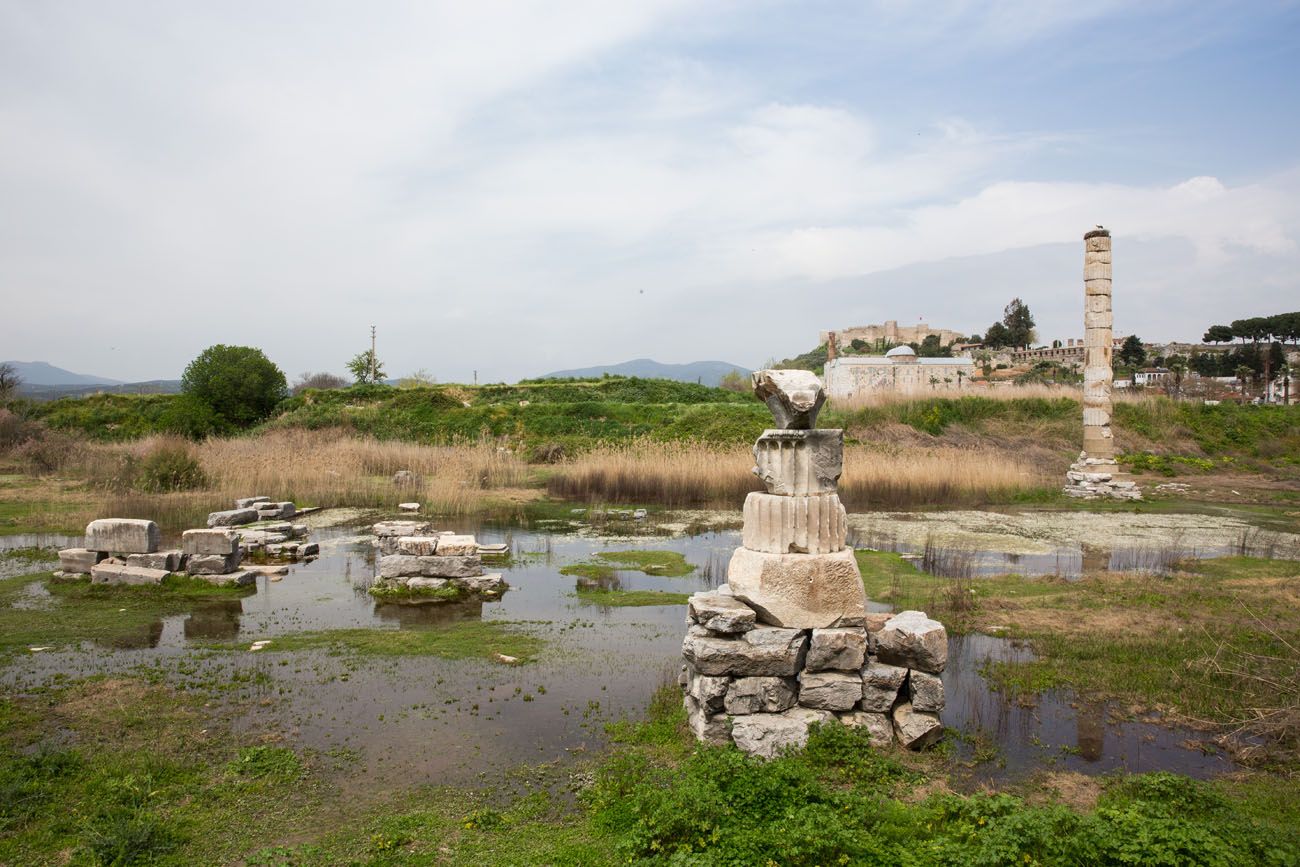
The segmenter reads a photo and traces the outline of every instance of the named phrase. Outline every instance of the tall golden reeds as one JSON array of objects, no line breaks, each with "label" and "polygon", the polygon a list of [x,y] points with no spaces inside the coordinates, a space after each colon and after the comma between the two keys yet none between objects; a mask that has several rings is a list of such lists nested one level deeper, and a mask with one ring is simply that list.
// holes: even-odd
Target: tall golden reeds
[{"label": "tall golden reeds", "polygon": [[[596,449],[557,466],[546,482],[550,496],[598,502],[657,503],[673,507],[695,506],[738,507],[748,492],[763,490],[760,482],[751,472],[754,463],[751,451],[744,446],[724,447],[688,443],[668,444],[640,441],[626,445]],[[839,494],[848,508],[902,507],[924,505],[977,504],[1048,486],[1053,482],[1032,464],[990,449],[937,447],[929,448],[849,446],[846,450]]]}]

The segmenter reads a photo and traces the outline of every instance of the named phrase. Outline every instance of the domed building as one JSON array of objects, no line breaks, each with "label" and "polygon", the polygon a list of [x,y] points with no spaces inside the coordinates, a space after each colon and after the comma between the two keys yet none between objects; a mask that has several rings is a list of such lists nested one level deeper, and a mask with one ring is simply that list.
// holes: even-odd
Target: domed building
[{"label": "domed building", "polygon": [[826,362],[824,377],[826,391],[830,397],[846,398],[873,393],[890,392],[909,394],[921,394],[932,391],[958,390],[967,386],[974,371],[974,362],[970,357],[947,358],[919,358],[911,346],[904,344],[891,349],[882,356],[842,356],[837,353]]}]

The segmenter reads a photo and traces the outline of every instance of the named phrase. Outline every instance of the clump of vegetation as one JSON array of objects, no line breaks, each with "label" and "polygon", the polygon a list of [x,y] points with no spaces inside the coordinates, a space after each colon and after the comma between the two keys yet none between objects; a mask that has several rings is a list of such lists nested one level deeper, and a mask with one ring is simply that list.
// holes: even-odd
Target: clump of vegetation
[{"label": "clump of vegetation", "polygon": [[191,490],[204,487],[208,481],[206,474],[191,447],[182,441],[164,441],[158,443],[143,456],[136,470],[134,485],[141,490],[155,493]]},{"label": "clump of vegetation", "polygon": [[[493,621],[459,621],[430,629],[392,629],[346,628],[296,633],[277,637],[271,647],[276,651],[324,650],[332,653],[384,657],[419,656],[435,656],[447,659],[495,658],[497,654],[513,657],[521,662],[532,662],[546,645],[544,639],[523,631],[516,625],[507,622]],[[217,649],[233,649],[237,646],[222,644]]]},{"label": "clump of vegetation", "polygon": [[227,765],[227,771],[240,777],[260,778],[271,777],[290,780],[297,779],[304,774],[304,766],[292,749],[267,745],[256,745],[241,748],[237,757]]},{"label": "clump of vegetation", "polygon": [[696,567],[686,561],[684,556],[678,552],[662,550],[628,550],[601,552],[597,553],[596,557],[615,565],[619,568],[640,571],[650,575],[672,577],[681,577],[694,573]]},{"label": "clump of vegetation", "polygon": [[672,605],[686,605],[690,594],[650,590],[631,590],[579,587],[576,591],[576,595],[579,600],[604,607],[642,607]]},{"label": "clump of vegetation", "polygon": [[379,601],[390,602],[449,602],[463,600],[467,595],[466,591],[454,584],[449,584],[439,587],[420,587],[412,588],[402,585],[373,585],[368,592]]}]

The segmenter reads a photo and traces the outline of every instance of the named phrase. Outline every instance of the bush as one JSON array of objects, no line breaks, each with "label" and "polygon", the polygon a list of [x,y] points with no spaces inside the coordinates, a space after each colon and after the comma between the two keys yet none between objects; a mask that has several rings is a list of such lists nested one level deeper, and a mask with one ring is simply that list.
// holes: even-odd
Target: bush
[{"label": "bush", "polygon": [[231,426],[222,419],[213,408],[193,395],[183,394],[178,396],[163,409],[158,419],[157,427],[163,432],[175,434],[194,440],[199,440],[229,432]]},{"label": "bush", "polygon": [[235,427],[248,427],[271,415],[275,408],[288,395],[285,375],[259,349],[218,344],[203,351],[185,370],[181,380],[183,393],[207,405],[218,416]]},{"label": "bush", "polygon": [[83,450],[81,441],[73,436],[57,431],[41,430],[38,434],[26,440],[13,449],[12,454],[24,464],[32,475],[42,475],[58,472],[78,458]]},{"label": "bush", "polygon": [[147,492],[156,493],[197,489],[207,485],[207,478],[199,462],[186,443],[178,441],[160,443],[145,455],[136,468],[134,482],[134,487]]}]

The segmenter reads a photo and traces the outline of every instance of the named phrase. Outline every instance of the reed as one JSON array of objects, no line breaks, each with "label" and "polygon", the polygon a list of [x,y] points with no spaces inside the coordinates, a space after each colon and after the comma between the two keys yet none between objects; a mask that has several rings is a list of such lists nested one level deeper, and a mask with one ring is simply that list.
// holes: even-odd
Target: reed
[{"label": "reed", "polygon": [[[671,507],[704,506],[737,508],[749,492],[763,490],[760,481],[752,475],[753,457],[748,448],[691,444],[640,443],[595,449],[557,466],[546,482],[550,496],[594,502],[658,503]],[[846,450],[844,475],[840,482],[840,497],[849,509],[958,504],[968,505],[1009,498],[1053,484],[1032,464],[990,449],[849,446]]]}]

